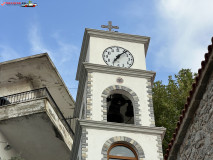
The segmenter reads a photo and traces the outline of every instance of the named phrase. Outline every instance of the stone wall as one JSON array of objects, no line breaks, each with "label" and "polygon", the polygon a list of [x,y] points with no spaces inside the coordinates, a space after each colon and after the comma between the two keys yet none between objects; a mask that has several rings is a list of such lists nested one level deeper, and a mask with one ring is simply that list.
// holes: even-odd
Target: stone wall
[{"label": "stone wall", "polygon": [[209,84],[208,84],[204,95],[194,116],[192,123],[189,128],[186,135],[177,157],[177,160],[212,160],[213,158],[213,80],[211,80]]}]

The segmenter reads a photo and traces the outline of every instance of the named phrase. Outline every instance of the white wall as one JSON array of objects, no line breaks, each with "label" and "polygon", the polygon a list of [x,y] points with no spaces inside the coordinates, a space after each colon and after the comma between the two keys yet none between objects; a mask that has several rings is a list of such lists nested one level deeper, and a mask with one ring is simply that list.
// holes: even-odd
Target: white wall
[{"label": "white wall", "polygon": [[79,119],[82,119],[82,115],[86,117],[86,115],[83,115],[87,113],[85,112],[83,114],[83,107],[85,107],[84,110],[86,111],[86,106],[87,94],[87,84],[88,80],[86,80],[85,83],[85,87],[84,88],[82,100],[81,105],[79,117]]},{"label": "white wall", "polygon": [[[93,78],[92,87],[92,120],[98,121],[102,121],[102,108],[101,106],[103,102],[102,103],[102,98],[101,96],[103,91],[110,86],[115,85],[121,85],[131,89],[133,91],[134,91],[139,98],[140,111],[141,117],[141,122],[143,126],[150,126],[151,122],[150,123],[151,117],[149,116],[150,112],[148,110],[148,100],[147,87],[146,89],[147,83],[146,85],[147,80],[143,78],[130,77],[126,76],[121,76],[109,74],[99,73],[92,73]],[[116,82],[116,79],[119,77],[123,78],[124,81],[123,84],[120,84]]]},{"label": "white wall", "polygon": [[85,62],[89,62],[90,52],[90,40],[88,46],[87,50]]},{"label": "white wall", "polygon": [[58,130],[62,136],[64,141],[69,149],[72,150],[73,142],[73,140],[69,132],[67,132],[67,130],[63,123],[60,121],[64,121],[60,119],[54,109],[49,102],[50,101],[46,101],[46,112],[54,125]]},{"label": "white wall", "polygon": [[14,148],[9,149],[11,150],[6,150],[4,149],[7,144],[2,142],[8,142],[9,143],[5,137],[1,132],[0,130],[0,160],[7,160],[11,158],[12,157],[18,156],[18,154],[15,150]]},{"label": "white wall", "polygon": [[88,159],[86,160],[101,160],[103,157],[101,153],[102,148],[105,142],[111,138],[117,136],[123,136],[128,137],[136,141],[142,148],[144,152],[145,156],[146,157],[142,160],[159,160],[158,155],[159,157],[157,150],[158,152],[157,143],[157,136],[153,135],[147,135],[138,133],[122,132],[115,131],[101,130],[91,129],[87,129],[88,133],[88,138],[87,142],[88,144],[88,153],[87,151]]},{"label": "white wall", "polygon": [[144,49],[144,45],[142,44],[130,42],[121,41],[117,40],[106,39],[94,37],[90,37],[90,40],[88,49],[87,54],[89,54],[86,59],[88,59],[90,63],[106,65],[106,64],[103,60],[102,55],[105,49],[112,46],[118,46],[127,49],[134,57],[134,63],[132,67],[131,68],[137,69],[141,69],[146,70],[145,53]]}]

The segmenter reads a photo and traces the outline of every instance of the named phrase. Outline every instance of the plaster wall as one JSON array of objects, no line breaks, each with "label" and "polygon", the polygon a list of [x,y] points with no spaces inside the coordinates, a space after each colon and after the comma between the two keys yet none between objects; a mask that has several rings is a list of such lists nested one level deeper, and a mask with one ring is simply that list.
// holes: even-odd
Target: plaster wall
[{"label": "plaster wall", "polygon": [[[85,85],[82,99],[81,105],[79,118],[82,119],[84,119],[86,110],[87,109],[82,107],[86,107],[87,92],[87,85],[86,85]],[[87,79],[85,83],[86,84],[87,84]],[[84,114],[83,112],[84,110]]]},{"label": "plaster wall", "polygon": [[85,62],[89,62],[90,50],[90,40],[88,46],[87,50]]},{"label": "plaster wall", "polygon": [[[0,160],[7,160],[11,158],[12,157],[18,156],[18,153],[14,150],[16,149],[12,148],[10,150],[6,150],[4,149],[7,144],[7,143],[9,144],[10,144],[6,138],[1,132],[0,130]],[[8,142],[6,143],[3,142]]]},{"label": "plaster wall", "polygon": [[114,46],[118,46],[127,49],[134,57],[134,63],[132,67],[131,68],[137,69],[141,69],[146,70],[145,54],[144,45],[144,44],[135,43],[109,39],[105,39],[96,37],[90,37],[90,40],[88,50],[87,52],[88,54],[87,58],[90,63],[106,65],[106,64],[103,60],[102,55],[104,50],[109,47]]},{"label": "plaster wall", "polygon": [[123,136],[128,137],[136,141],[142,148],[144,152],[145,156],[146,157],[142,160],[159,160],[158,154],[157,141],[157,136],[153,135],[147,135],[139,133],[123,132],[118,131],[102,130],[98,130],[90,128],[87,129],[88,135],[87,133],[88,138],[87,142],[88,146],[88,150],[87,155],[88,156],[87,160],[101,160],[103,157],[102,153],[101,153],[104,143],[111,138],[117,136]]},{"label": "plaster wall", "polygon": [[8,83],[4,85],[0,86],[0,97],[9,95],[18,93],[30,90],[34,89],[33,88],[30,82],[24,81],[18,81],[20,82],[12,83]]},{"label": "plaster wall", "polygon": [[[91,119],[97,121],[102,121],[103,119],[102,114],[103,116],[102,108],[102,104],[103,104],[101,95],[104,90],[110,86],[115,85],[119,85],[124,86],[130,89],[135,92],[139,99],[139,105],[141,117],[140,115],[142,127],[143,126],[150,126],[151,124],[151,118],[149,115],[150,113],[148,105],[148,100],[147,87],[146,89],[147,83],[147,79],[143,78],[139,78],[126,76],[121,76],[109,74],[99,73],[94,73],[96,72],[92,73],[91,72],[93,81],[92,82],[92,114]],[[116,80],[119,76],[120,77],[124,80],[122,84],[117,83]]]},{"label": "plaster wall", "polygon": [[67,146],[70,150],[72,149],[73,141],[72,137],[70,135],[67,131],[64,125],[61,121],[57,114],[53,108],[47,100],[46,103],[46,110],[49,117],[53,123],[54,125],[58,130],[61,134]]},{"label": "plaster wall", "polygon": [[[15,153],[3,150],[6,144],[0,143],[0,158],[3,153],[7,152],[7,156],[17,156],[21,152],[21,156],[27,160],[34,160],[61,159],[68,160],[70,156],[70,151],[72,147],[72,139],[70,135],[57,115],[55,111],[49,103],[46,100],[42,99],[28,102],[4,106],[0,108],[0,141],[7,141],[12,147],[12,149],[16,149],[17,153]],[[62,141],[56,136],[59,132],[64,141]],[[48,116],[44,112],[44,106],[48,115]],[[10,157],[0,160],[9,160]],[[2,134],[6,136],[6,140],[2,135]],[[58,129],[57,133],[54,128]]]},{"label": "plaster wall", "polygon": [[0,123],[1,121],[1,120],[5,120],[18,117],[34,114],[42,112],[44,112],[44,99],[40,99],[40,100],[31,101],[23,103],[14,104],[0,107]]}]

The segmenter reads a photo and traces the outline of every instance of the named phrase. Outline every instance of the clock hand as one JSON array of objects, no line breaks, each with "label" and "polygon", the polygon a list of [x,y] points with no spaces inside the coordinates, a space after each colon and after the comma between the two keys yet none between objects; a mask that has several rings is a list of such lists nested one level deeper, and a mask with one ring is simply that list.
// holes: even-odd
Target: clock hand
[{"label": "clock hand", "polygon": [[121,55],[127,52],[127,50],[124,50],[122,53],[117,55],[113,62],[113,66],[114,64],[114,62],[118,59],[119,59]]}]

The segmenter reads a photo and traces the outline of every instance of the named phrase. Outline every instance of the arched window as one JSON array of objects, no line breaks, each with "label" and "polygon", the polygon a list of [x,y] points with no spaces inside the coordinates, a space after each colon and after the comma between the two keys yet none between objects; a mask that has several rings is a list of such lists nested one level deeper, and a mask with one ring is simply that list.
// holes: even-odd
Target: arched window
[{"label": "arched window", "polygon": [[108,160],[138,160],[137,154],[133,148],[126,144],[121,143],[118,143],[114,144],[109,148],[108,153]]},{"label": "arched window", "polygon": [[112,94],[107,97],[107,121],[110,122],[124,123],[129,124],[134,124],[134,114],[132,102],[128,97],[122,94],[120,94],[114,93],[116,94]]}]

